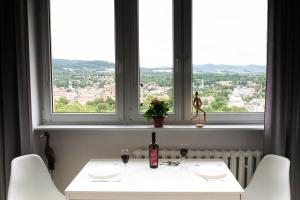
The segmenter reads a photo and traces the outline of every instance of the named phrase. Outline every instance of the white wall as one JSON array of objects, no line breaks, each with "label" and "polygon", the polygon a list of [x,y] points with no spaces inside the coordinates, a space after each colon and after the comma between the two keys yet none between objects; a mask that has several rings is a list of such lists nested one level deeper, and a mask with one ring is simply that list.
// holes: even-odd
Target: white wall
[{"label": "white wall", "polygon": [[[34,17],[37,15],[36,11],[38,8],[38,3],[37,5],[38,0],[28,0],[28,29],[29,51],[29,56],[30,74],[31,108],[32,117],[31,121],[32,129],[40,124],[41,124],[41,101],[40,96],[41,84],[38,84],[42,81],[40,75],[41,74],[40,69],[41,64],[39,59],[41,55],[38,49],[40,49],[39,44],[40,46],[39,38],[37,33],[39,28],[37,21],[40,18]],[[35,139],[34,133],[30,139],[31,141],[31,148],[33,152],[39,151],[39,140]]]},{"label": "white wall", "polygon": [[[101,132],[94,131],[78,132],[80,131],[50,131],[51,138],[50,142],[56,153],[56,169],[54,173],[54,180],[59,189],[63,191],[89,159],[94,158],[119,158],[121,148],[129,148],[131,151],[138,148],[147,148],[150,141],[151,131],[142,130],[132,131],[117,131]],[[182,132],[176,131],[164,132],[157,130],[157,139],[161,148],[178,148],[181,142],[189,144],[191,148],[210,149],[262,149],[263,141],[263,135],[261,130],[226,130],[218,130],[192,131]],[[38,137],[40,133],[35,133],[35,139],[42,147],[44,144],[44,140]],[[41,148],[38,153],[43,154],[43,150]]]}]

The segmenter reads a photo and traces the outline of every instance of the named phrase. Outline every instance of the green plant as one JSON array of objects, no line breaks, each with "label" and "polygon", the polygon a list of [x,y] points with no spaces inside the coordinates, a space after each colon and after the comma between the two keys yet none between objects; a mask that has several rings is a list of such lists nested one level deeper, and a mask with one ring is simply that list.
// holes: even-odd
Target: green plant
[{"label": "green plant", "polygon": [[148,120],[155,118],[163,118],[167,116],[168,114],[169,108],[168,104],[163,101],[162,101],[155,99],[153,100],[152,100],[147,111],[145,112],[144,117]]}]

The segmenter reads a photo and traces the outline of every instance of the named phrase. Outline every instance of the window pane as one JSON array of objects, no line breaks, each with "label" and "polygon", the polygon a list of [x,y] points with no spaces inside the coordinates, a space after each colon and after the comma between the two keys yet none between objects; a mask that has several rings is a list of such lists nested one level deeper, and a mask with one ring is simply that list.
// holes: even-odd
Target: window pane
[{"label": "window pane", "polygon": [[193,20],[192,24],[193,28],[193,41],[192,45],[193,57],[193,94],[198,91],[202,100],[204,110],[210,112],[263,112],[265,101],[266,55],[267,14],[267,0],[193,0]]},{"label": "window pane", "polygon": [[116,108],[115,101],[115,67],[114,12],[114,1],[110,0],[51,0],[51,30],[52,68],[53,112],[63,113],[68,112],[74,113],[79,112],[115,112]]},{"label": "window pane", "polygon": [[148,107],[151,100],[155,98],[166,101],[169,104],[171,113],[173,110],[173,44],[172,13],[172,0],[139,0],[139,61],[140,67],[139,71],[140,75],[139,79],[140,81],[140,112],[144,112]]}]

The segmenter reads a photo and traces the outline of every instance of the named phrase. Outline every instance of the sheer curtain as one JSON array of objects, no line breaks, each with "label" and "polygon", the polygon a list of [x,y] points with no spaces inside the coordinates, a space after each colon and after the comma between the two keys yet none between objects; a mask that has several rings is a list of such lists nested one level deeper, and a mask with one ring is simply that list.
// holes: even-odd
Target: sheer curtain
[{"label": "sheer curtain", "polygon": [[290,172],[292,195],[292,200],[300,200],[300,49],[300,39],[299,41],[300,34],[299,29],[300,25],[299,8],[296,3],[296,0],[283,1],[281,0],[269,0],[268,45],[267,85],[266,94],[265,132],[264,143],[264,154],[272,153],[288,157],[291,161],[291,174]]},{"label": "sheer curtain", "polygon": [[31,119],[30,109],[29,80],[28,52],[27,49],[28,45],[27,32],[26,1],[20,0],[5,0],[0,3],[0,21],[1,40],[0,45],[1,49],[0,66],[0,192],[0,199],[2,200],[6,199],[6,194],[8,187],[10,168],[10,163],[13,158],[20,155],[25,154],[30,152]]}]

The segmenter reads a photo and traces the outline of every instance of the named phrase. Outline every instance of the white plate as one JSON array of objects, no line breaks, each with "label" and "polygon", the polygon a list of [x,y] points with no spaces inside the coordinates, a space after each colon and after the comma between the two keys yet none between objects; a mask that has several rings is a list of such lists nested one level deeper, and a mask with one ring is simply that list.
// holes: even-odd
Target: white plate
[{"label": "white plate", "polygon": [[96,179],[109,179],[118,176],[120,173],[120,167],[114,166],[100,166],[102,167],[93,168],[89,170],[88,174],[91,178]]},{"label": "white plate", "polygon": [[204,177],[208,179],[219,179],[224,178],[227,174],[225,170],[225,169],[220,166],[208,166],[202,165],[204,166],[198,166],[194,168],[194,173],[199,176]]}]

